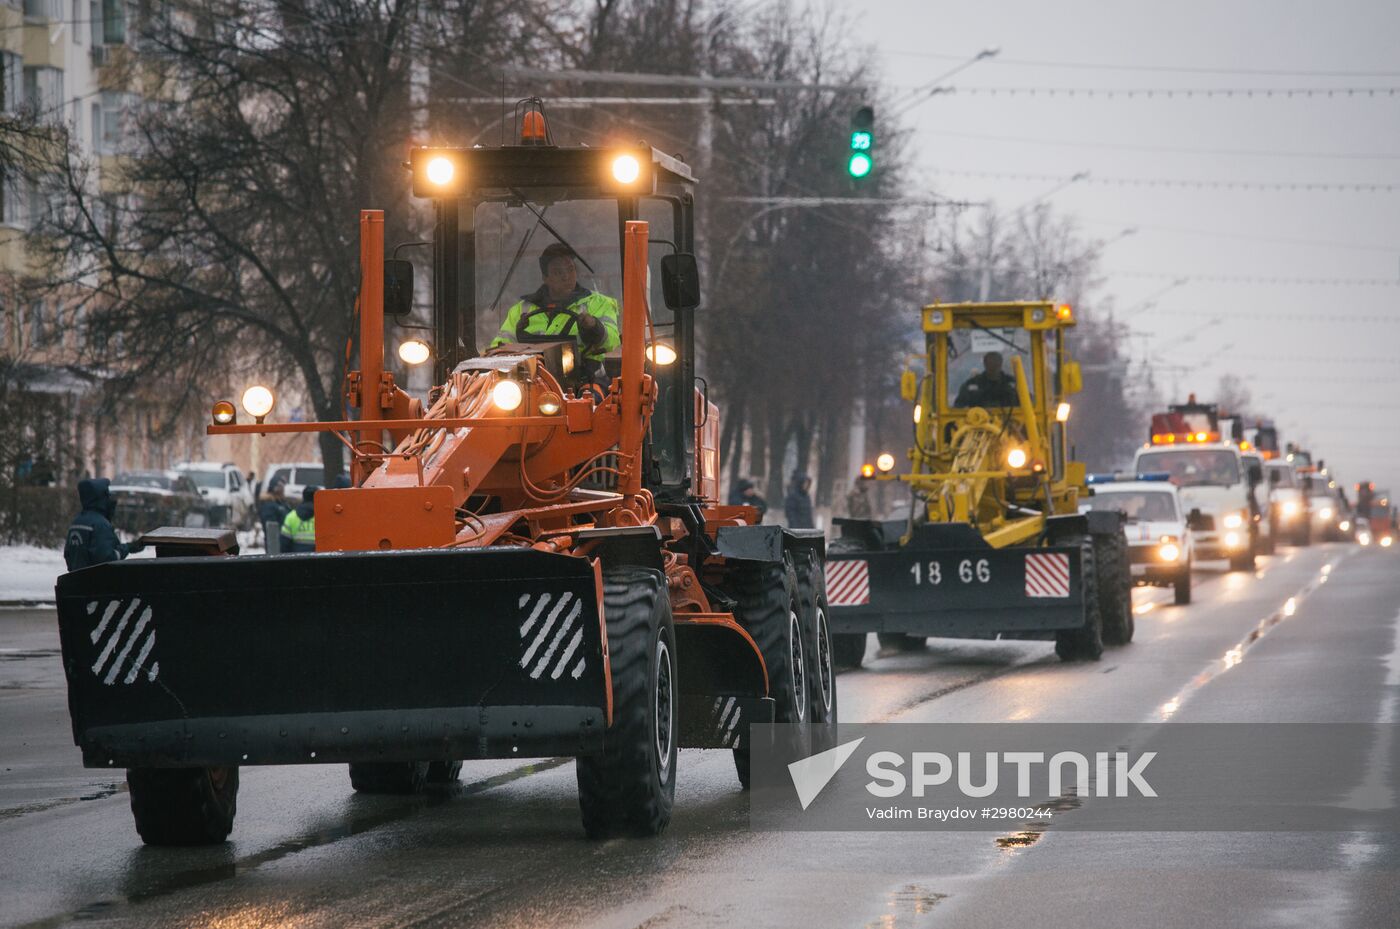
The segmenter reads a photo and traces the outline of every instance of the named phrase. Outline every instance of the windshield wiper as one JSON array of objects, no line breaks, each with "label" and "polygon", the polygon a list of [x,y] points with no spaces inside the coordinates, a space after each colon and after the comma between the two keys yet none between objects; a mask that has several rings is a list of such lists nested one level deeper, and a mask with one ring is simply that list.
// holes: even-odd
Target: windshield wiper
[{"label": "windshield wiper", "polygon": [[588,270],[592,274],[596,276],[597,272],[588,262],[544,217],[543,211],[537,210],[535,206],[531,203],[516,188],[510,188],[512,194],[520,198],[523,205],[537,217],[537,224],[542,225],[562,244],[569,248],[573,254]]}]

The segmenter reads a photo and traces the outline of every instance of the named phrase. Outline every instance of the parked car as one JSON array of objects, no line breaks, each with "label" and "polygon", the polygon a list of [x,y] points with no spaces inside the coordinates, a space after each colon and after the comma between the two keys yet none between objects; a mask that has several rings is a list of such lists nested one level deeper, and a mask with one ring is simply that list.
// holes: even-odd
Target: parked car
[{"label": "parked car", "polygon": [[210,506],[189,476],[177,470],[144,470],[120,473],[112,481],[110,491],[116,503],[115,525],[122,531],[139,534],[165,526],[196,528],[210,525]]},{"label": "parked car", "polygon": [[1174,602],[1181,605],[1191,603],[1194,542],[1183,506],[1180,492],[1163,474],[1160,478],[1144,476],[1123,478],[1113,475],[1094,475],[1089,478],[1092,495],[1079,503],[1081,510],[1119,510],[1125,517],[1124,533],[1128,541],[1131,572],[1135,586],[1168,586],[1174,588]]},{"label": "parked car", "polygon": [[328,487],[323,464],[319,462],[272,463],[266,468],[260,490],[266,490],[274,480],[280,478],[285,484],[284,492],[287,499],[294,504],[299,502],[304,489],[308,486]]},{"label": "parked car", "polygon": [[210,521],[213,526],[243,528],[252,526],[255,504],[252,488],[239,468],[232,463],[202,462],[179,462],[174,469],[189,477],[210,505]]}]

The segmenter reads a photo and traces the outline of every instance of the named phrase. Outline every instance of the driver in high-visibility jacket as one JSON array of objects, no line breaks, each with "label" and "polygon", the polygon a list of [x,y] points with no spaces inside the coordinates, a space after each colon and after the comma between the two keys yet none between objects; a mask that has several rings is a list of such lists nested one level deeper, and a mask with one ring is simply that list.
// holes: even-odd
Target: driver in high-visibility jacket
[{"label": "driver in high-visibility jacket", "polygon": [[538,258],[543,282],[535,292],[525,295],[508,310],[498,334],[491,343],[493,347],[519,341],[526,335],[546,335],[573,336],[588,359],[600,363],[604,354],[620,348],[619,305],[614,298],[587,289],[579,285],[573,251],[567,246],[557,242],[546,247]]}]

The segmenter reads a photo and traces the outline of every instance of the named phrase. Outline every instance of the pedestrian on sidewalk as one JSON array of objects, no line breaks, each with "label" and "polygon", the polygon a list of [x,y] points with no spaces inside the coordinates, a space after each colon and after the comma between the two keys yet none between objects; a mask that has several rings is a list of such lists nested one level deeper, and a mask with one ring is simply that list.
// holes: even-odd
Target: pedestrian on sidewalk
[{"label": "pedestrian on sidewalk", "polygon": [[67,530],[64,557],[68,570],[73,571],[94,565],[121,560],[145,547],[139,542],[121,543],[111,521],[115,513],[115,500],[110,493],[110,480],[105,478],[89,479],[78,481],[78,492],[82,509]]}]

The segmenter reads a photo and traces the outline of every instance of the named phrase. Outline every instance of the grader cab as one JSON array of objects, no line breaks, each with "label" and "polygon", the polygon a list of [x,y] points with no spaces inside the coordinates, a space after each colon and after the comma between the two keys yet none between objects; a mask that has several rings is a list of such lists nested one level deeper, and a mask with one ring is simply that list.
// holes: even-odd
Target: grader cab
[{"label": "grader cab", "polygon": [[932,304],[921,309],[925,348],[922,371],[906,370],[901,379],[902,398],[911,404],[912,437],[907,470],[898,474],[893,454],[863,467],[860,479],[894,484],[908,490],[911,512],[901,520],[837,519],[840,535],[828,547],[827,594],[838,665],[859,665],[869,632],[877,633],[884,647],[911,648],[928,637],[1052,639],[1064,660],[1099,659],[1104,644],[1124,644],[1132,638],[1131,581],[1121,517],[1116,512],[1078,512],[1078,502],[1087,492],[1084,465],[1068,459],[1069,397],[1082,388],[1080,366],[1069,357],[1065,338],[1076,322],[1071,306],[1046,302]]},{"label": "grader cab", "polygon": [[[424,404],[401,388],[384,364],[385,318],[412,304],[412,267],[386,257],[382,213],[361,215],[359,366],[346,380],[346,403],[358,416],[338,422],[279,422],[268,396],[240,423],[232,402],[215,403],[211,435],[334,431],[351,451],[352,486],[316,496],[316,553],[240,557],[196,533],[165,534],[156,559],[101,565],[60,577],[57,595],[75,741],[88,767],[126,767],[138,832],[150,844],[222,842],[231,828],[241,765],[346,763],[356,791],[409,793],[457,777],[463,759],[576,755],[580,807],[587,834],[657,834],[671,818],[679,746],[731,749],[742,784],[749,782],[749,723],[790,722],[802,749],[829,747],[835,738],[836,694],[822,599],[822,536],[760,525],[753,508],[718,506],[718,411],[696,384],[693,331],[699,296],[693,248],[694,178],[683,161],[644,145],[556,147],[536,102],[522,115],[520,144],[489,148],[412,150],[412,190],[433,203],[432,343],[437,384]],[[496,329],[509,306],[538,286],[537,255],[557,242],[579,263],[579,286],[619,302],[620,347],[610,352],[579,336],[577,313],[481,352],[477,328]]]}]

